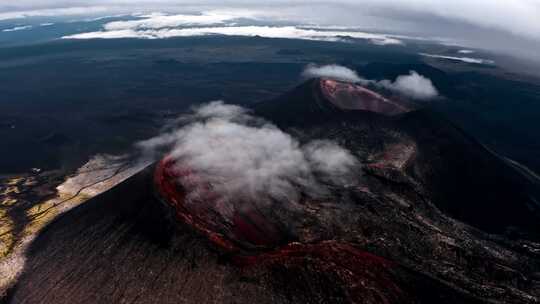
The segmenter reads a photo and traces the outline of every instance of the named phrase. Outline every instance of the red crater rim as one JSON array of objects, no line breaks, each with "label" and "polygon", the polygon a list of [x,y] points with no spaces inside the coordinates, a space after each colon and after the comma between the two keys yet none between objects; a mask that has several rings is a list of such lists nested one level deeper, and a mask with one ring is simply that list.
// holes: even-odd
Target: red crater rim
[{"label": "red crater rim", "polygon": [[[204,236],[219,249],[230,254],[231,262],[242,271],[263,271],[293,273],[308,271],[310,278],[306,283],[303,278],[298,284],[317,284],[321,275],[337,281],[337,285],[341,287],[348,302],[356,302],[361,299],[365,302],[401,303],[410,296],[395,273],[398,265],[391,261],[364,251],[346,242],[335,240],[330,240],[304,243],[295,241],[281,227],[277,217],[256,208],[244,208],[237,210],[222,210],[223,198],[212,189],[212,185],[205,181],[194,171],[171,157],[165,157],[156,167],[154,178],[157,194],[160,200],[172,209],[176,220],[186,225]],[[193,198],[191,191],[197,191],[197,197]]]},{"label": "red crater rim", "polygon": [[176,220],[187,225],[205,236],[223,250],[233,252],[243,250],[268,249],[289,243],[291,238],[288,232],[282,227],[283,225],[264,210],[249,202],[230,202],[213,190],[213,185],[203,179],[193,170],[170,157],[166,157],[157,164],[154,176],[155,185],[158,197],[166,205],[172,208]]},{"label": "red crater rim", "polygon": [[412,110],[407,106],[386,98],[379,94],[367,88],[355,84],[327,79],[320,79],[320,87],[324,97],[337,107],[344,110],[362,110],[387,115],[395,115],[405,113]]}]

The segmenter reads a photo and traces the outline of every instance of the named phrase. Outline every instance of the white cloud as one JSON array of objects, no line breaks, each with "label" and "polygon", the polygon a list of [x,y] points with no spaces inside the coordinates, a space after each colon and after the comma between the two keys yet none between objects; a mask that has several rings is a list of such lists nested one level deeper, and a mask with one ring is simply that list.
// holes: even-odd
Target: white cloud
[{"label": "white cloud", "polygon": [[91,32],[66,36],[63,36],[62,39],[110,39],[131,38],[146,38],[150,39],[155,38],[152,34],[147,36],[133,30],[119,30],[117,31],[109,31]]},{"label": "white cloud", "polygon": [[466,63],[483,64],[493,64],[496,63],[492,60],[478,58],[464,57],[447,56],[443,55],[428,54],[424,53],[420,53],[420,55],[427,57],[444,59],[457,61],[461,61]]},{"label": "white cloud", "polygon": [[362,85],[372,85],[380,88],[384,88],[408,97],[419,100],[427,100],[432,99],[438,96],[438,92],[431,80],[419,74],[415,71],[410,71],[409,75],[401,75],[397,77],[395,81],[387,80],[379,80],[381,81],[367,79],[359,76],[357,72],[344,66],[336,65],[323,65],[321,66],[310,64],[303,71],[302,76],[306,78],[327,78],[342,81],[358,83]]},{"label": "white cloud", "polygon": [[199,15],[186,15],[182,14],[174,15],[154,14],[143,16],[145,18],[137,20],[121,21],[116,21],[108,23],[103,27],[107,31],[130,30],[144,30],[153,29],[172,28],[182,26],[207,25],[222,24],[226,21],[229,21],[239,17],[238,15],[213,12],[207,12]]},{"label": "white cloud", "polygon": [[32,28],[32,26],[28,25],[24,26],[19,26],[11,28],[1,30],[3,31],[1,32],[12,32],[16,31],[27,30]]},{"label": "white cloud", "polygon": [[315,174],[319,174],[324,181],[336,185],[345,185],[355,178],[350,174],[354,173],[354,168],[358,167],[358,160],[347,150],[338,145],[334,142],[326,140],[316,140],[307,144],[304,148],[305,154],[311,166],[312,170]]},{"label": "white cloud", "polygon": [[464,50],[459,50],[458,53],[463,54],[471,54],[476,52],[472,50],[462,49]]},{"label": "white cloud", "polygon": [[432,99],[438,96],[438,91],[434,86],[431,80],[421,75],[414,71],[410,71],[410,75],[402,75],[398,76],[394,82],[388,80],[384,80],[377,82],[377,85],[385,88],[399,93],[406,96],[419,100],[425,100]]},{"label": "white cloud", "polygon": [[79,21],[90,22],[98,21],[106,19],[124,17],[140,17],[143,15],[139,13],[133,13],[131,14],[124,14],[104,15],[100,15],[97,17],[85,18],[80,20],[78,19],[73,19],[68,22],[75,22]]},{"label": "white cloud", "polygon": [[[141,20],[123,21],[115,21],[104,25],[104,30],[100,31],[77,34],[61,37],[65,39],[101,39],[134,38],[154,39],[165,38],[212,35],[247,36],[257,36],[269,38],[279,38],[313,40],[330,41],[340,41],[348,38],[359,39],[364,39],[378,45],[397,44],[402,44],[401,40],[382,34],[378,34],[355,31],[343,31],[310,29],[293,26],[224,26],[198,27],[204,25],[217,24],[232,20],[238,16],[232,15],[212,13],[207,13],[200,15],[173,15],[169,16],[153,15]],[[197,27],[177,28],[181,26],[194,26]]]},{"label": "white cloud", "polygon": [[309,195],[324,194],[324,186],[316,181],[344,186],[354,180],[351,176],[358,165],[356,158],[349,151],[330,141],[316,141],[303,146],[295,139],[268,122],[250,115],[247,110],[237,106],[227,105],[220,101],[216,101],[195,109],[193,115],[180,119],[186,124],[176,130],[137,144],[147,152],[162,147],[170,147],[169,155],[177,161],[178,170],[191,169],[197,177],[179,177],[179,181],[184,185],[189,184],[191,191],[187,198],[196,201],[206,184],[197,181],[203,180],[210,183],[214,192],[222,199],[233,204],[249,201],[258,204],[265,203],[276,200],[282,202],[294,202],[298,200],[302,192],[307,191]]},{"label": "white cloud", "polygon": [[346,67],[334,64],[330,65],[324,65],[320,66],[312,64],[309,64],[305,69],[302,74],[303,77],[308,78],[326,78],[350,82],[361,82],[363,79],[354,71]]}]

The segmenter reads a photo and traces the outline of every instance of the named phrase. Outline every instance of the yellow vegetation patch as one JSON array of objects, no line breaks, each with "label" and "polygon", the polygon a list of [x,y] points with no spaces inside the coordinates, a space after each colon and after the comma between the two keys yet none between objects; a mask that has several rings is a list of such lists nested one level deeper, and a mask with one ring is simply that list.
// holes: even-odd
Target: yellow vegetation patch
[{"label": "yellow vegetation patch", "polygon": [[9,207],[14,206],[17,201],[16,199],[9,197],[5,197],[7,198],[3,198],[0,202],[0,206]]},{"label": "yellow vegetation patch", "polygon": [[6,215],[7,211],[4,209],[0,209],[0,260],[8,255],[10,250],[13,246],[14,240],[13,234],[10,232],[13,228],[13,221]]},{"label": "yellow vegetation patch", "polygon": [[[23,229],[22,235],[18,235],[16,239],[21,239],[27,236],[33,235],[37,233],[64,210],[69,209],[82,203],[91,197],[82,194],[72,198],[72,194],[59,194],[56,198],[39,203],[35,205],[27,211],[26,215],[29,220]],[[6,207],[11,207],[18,201],[15,199],[7,197],[1,201],[1,206],[5,208],[0,208],[0,260],[8,256],[13,248],[16,241],[12,232],[14,221],[8,216]]]},{"label": "yellow vegetation patch", "polygon": [[28,211],[28,216],[33,220],[27,224],[24,230],[24,235],[32,234],[36,233],[48,223],[56,216],[58,212],[55,208],[48,204],[40,205],[41,209],[36,206],[33,208],[31,208],[35,210],[32,212]]},{"label": "yellow vegetation patch", "polygon": [[[44,174],[5,178],[0,178],[0,296],[16,279],[24,264],[24,252],[31,241],[40,231],[60,214],[83,203],[92,197],[107,190],[140,170],[142,167],[130,167],[129,170],[122,171],[121,159],[117,158],[96,157],[80,169],[77,174],[66,180],[61,172],[48,172]],[[55,193],[55,197],[51,199],[46,199]],[[58,185],[59,180],[63,180],[62,184]],[[18,232],[13,232],[16,227]]]},{"label": "yellow vegetation patch", "polygon": [[0,195],[4,195],[3,196],[11,194],[19,194],[20,192],[19,188],[16,186],[7,186],[1,194],[0,192]]},{"label": "yellow vegetation patch", "polygon": [[23,181],[26,178],[22,177],[16,177],[18,178],[14,178],[6,179],[8,180],[4,183],[7,185],[16,185]]},{"label": "yellow vegetation patch", "polygon": [[67,209],[70,209],[86,201],[90,197],[83,195],[79,195],[74,197],[70,194],[65,194],[61,193],[55,198],[35,205],[27,211],[27,216],[33,220],[25,227],[24,236],[36,233],[38,232],[58,215]]}]

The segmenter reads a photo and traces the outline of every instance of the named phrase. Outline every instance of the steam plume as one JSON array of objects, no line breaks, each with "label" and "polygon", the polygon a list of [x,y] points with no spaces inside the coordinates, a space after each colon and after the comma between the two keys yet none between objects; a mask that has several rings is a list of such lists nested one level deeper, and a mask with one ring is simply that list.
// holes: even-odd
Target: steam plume
[{"label": "steam plume", "polygon": [[333,64],[331,65],[324,65],[320,66],[312,64],[309,64],[305,69],[302,74],[303,77],[308,78],[317,78],[322,77],[337,80],[351,82],[361,82],[366,80],[362,79],[355,71],[343,66]]},{"label": "steam plume", "polygon": [[410,71],[408,75],[399,75],[393,83],[389,80],[383,80],[376,83],[376,85],[399,93],[406,96],[419,100],[426,100],[434,98],[438,96],[438,91],[434,86],[431,80],[419,74],[415,71]]},{"label": "steam plume", "polygon": [[324,190],[320,183],[344,186],[347,179],[343,176],[352,176],[359,163],[351,152],[330,141],[314,141],[302,146],[298,141],[269,122],[253,116],[244,108],[215,101],[197,108],[189,115],[183,116],[180,120],[183,124],[180,128],[138,144],[143,150],[151,152],[165,147],[177,163],[196,172],[198,177],[212,184],[213,190],[222,197],[234,199],[264,201],[296,201],[302,193],[308,192],[313,195],[322,194]]}]

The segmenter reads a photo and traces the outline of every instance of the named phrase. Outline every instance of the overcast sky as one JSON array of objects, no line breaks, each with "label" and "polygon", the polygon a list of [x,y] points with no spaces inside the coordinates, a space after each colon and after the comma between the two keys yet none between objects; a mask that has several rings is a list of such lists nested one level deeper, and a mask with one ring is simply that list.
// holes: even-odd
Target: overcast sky
[{"label": "overcast sky", "polygon": [[127,13],[135,11],[159,11],[166,12],[189,11],[193,12],[211,10],[233,10],[263,17],[325,25],[338,25],[357,26],[368,29],[387,30],[433,36],[453,38],[459,42],[463,41],[472,47],[482,47],[540,59],[540,18],[540,0],[454,0],[450,1],[434,0],[343,0],[316,1],[306,0],[275,0],[257,1],[233,0],[201,0],[197,1],[167,0],[97,0],[91,1],[73,0],[16,0],[0,0],[0,19],[12,16],[18,16],[23,12],[30,15],[53,15],[85,13],[106,14]]}]

